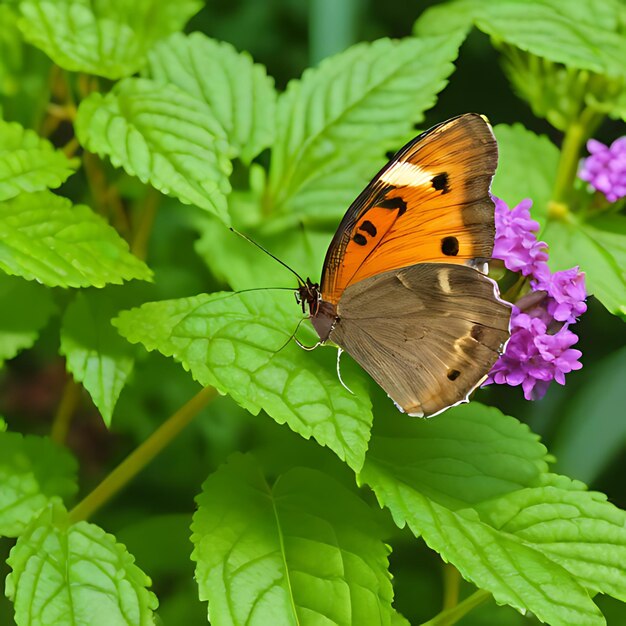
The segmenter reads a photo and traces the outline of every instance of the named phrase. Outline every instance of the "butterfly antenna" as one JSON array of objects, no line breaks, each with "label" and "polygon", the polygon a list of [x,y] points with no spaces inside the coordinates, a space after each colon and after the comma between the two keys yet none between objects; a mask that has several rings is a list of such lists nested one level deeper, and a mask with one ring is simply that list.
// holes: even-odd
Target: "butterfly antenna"
[{"label": "butterfly antenna", "polygon": [[299,274],[284,262],[278,258],[257,242],[252,239],[246,235],[242,233],[231,227],[230,226],[230,230],[261,250],[266,254],[275,260],[293,274],[295,275],[301,285],[305,285],[306,283]]},{"label": "butterfly antenna", "polygon": [[295,336],[299,329],[302,322],[309,318],[301,318],[292,334],[291,334],[287,340],[274,354],[278,354],[280,352],[293,340],[297,341],[296,337]]}]

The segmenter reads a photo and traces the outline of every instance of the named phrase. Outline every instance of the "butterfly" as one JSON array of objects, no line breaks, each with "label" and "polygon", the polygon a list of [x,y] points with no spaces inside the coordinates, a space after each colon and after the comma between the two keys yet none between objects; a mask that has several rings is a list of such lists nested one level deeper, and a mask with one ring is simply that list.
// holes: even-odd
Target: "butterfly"
[{"label": "butterfly", "polygon": [[468,399],[470,393],[483,382],[509,337],[510,305],[499,298],[497,284],[485,274],[495,239],[494,206],[489,191],[498,160],[497,144],[489,123],[479,114],[465,114],[439,124],[410,141],[383,167],[347,210],[327,251],[320,284],[305,280],[295,294],[323,343],[329,341],[350,354],[390,397],[400,410],[414,416],[432,416]]}]

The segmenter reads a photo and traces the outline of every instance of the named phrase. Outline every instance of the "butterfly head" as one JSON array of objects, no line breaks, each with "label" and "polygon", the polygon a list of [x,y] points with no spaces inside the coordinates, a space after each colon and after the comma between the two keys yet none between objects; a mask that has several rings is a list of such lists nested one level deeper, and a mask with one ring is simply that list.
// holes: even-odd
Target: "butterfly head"
[{"label": "butterfly head", "polygon": [[302,307],[303,313],[306,313],[306,307],[308,306],[310,316],[315,316],[318,312],[321,300],[321,295],[318,283],[313,283],[310,278],[307,277],[306,282],[300,284],[295,293],[296,300]]},{"label": "butterfly head", "polygon": [[322,299],[319,283],[313,283],[308,277],[305,283],[301,283],[296,292],[296,300],[302,307],[303,313],[307,313],[306,308],[308,305],[309,318],[320,338],[321,342],[325,342],[334,328],[338,320],[337,313],[335,306],[331,303]]}]

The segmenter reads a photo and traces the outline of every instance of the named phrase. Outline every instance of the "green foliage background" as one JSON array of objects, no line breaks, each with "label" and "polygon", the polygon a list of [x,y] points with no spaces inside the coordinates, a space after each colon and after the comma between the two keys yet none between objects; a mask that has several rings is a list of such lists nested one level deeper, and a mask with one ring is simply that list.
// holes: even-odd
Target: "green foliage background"
[{"label": "green foliage background", "polygon": [[[626,6],[622,0],[529,0],[426,2],[331,0],[224,1],[0,0],[0,413],[0,548],[5,594],[0,600],[1,624],[205,624],[238,624],[493,624],[626,624],[625,401],[626,225],[623,202],[608,207],[574,176],[589,136],[608,142],[626,133]],[[492,191],[511,206],[530,196],[555,270],[581,265],[590,291],[589,310],[576,326],[585,366],[535,404],[523,401],[520,390],[496,386],[478,392],[473,402],[425,422],[403,416],[348,357],[342,365],[352,396],[336,380],[334,349],[304,352],[288,340],[301,317],[290,290],[230,291],[294,285],[293,275],[228,230],[230,224],[246,232],[299,272],[317,279],[329,240],[349,204],[391,153],[422,129],[466,111],[484,112],[494,125],[501,156]],[[311,344],[314,333],[303,323],[298,337]]]}]

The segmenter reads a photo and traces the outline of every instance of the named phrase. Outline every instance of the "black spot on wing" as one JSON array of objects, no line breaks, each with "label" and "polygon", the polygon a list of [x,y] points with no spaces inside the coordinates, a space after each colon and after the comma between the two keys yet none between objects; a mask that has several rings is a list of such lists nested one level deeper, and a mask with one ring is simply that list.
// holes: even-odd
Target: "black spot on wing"
[{"label": "black spot on wing", "polygon": [[353,241],[358,244],[358,245],[363,246],[367,244],[367,240],[366,237],[359,233],[356,233],[353,237]]},{"label": "black spot on wing", "polygon": [[471,329],[470,334],[473,339],[480,342],[483,336],[483,327],[479,325],[474,325]]},{"label": "black spot on wing", "polygon": [[367,233],[372,237],[375,237],[377,233],[377,229],[376,228],[372,222],[368,220],[366,220],[359,226],[359,230],[361,230]]},{"label": "black spot on wing", "polygon": [[401,216],[406,212],[407,208],[407,204],[402,198],[398,197],[391,198],[387,198],[378,203],[376,206],[387,209],[395,210],[399,211],[398,215]]},{"label": "black spot on wing", "polygon": [[456,380],[460,375],[460,371],[455,369],[449,369],[447,373],[447,378],[452,381]]},{"label": "black spot on wing", "polygon": [[449,236],[442,239],[441,246],[442,253],[447,256],[454,256],[458,255],[459,251],[459,243],[457,237]]},{"label": "black spot on wing", "polygon": [[434,189],[440,191],[445,194],[450,191],[448,184],[448,174],[445,172],[438,174],[431,179],[431,183]]}]

